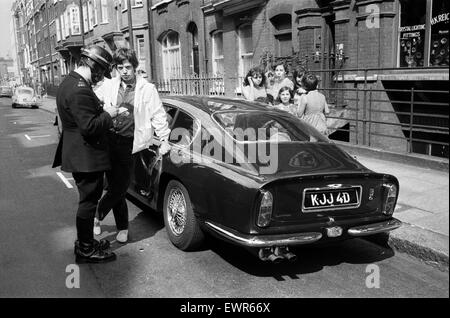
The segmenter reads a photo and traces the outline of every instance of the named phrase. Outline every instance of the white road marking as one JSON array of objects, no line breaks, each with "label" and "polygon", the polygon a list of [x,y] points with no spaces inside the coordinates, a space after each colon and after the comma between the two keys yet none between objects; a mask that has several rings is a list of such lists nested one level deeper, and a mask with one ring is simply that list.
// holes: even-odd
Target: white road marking
[{"label": "white road marking", "polygon": [[27,139],[31,141],[31,139],[26,133],[25,136]]},{"label": "white road marking", "polygon": [[40,135],[36,136],[29,136],[29,138],[42,138],[49,137],[52,135]]},{"label": "white road marking", "polygon": [[[72,189],[73,187],[65,176],[60,172],[56,172],[56,173],[66,186],[67,188]],[[71,179],[73,179],[72,177]]]}]

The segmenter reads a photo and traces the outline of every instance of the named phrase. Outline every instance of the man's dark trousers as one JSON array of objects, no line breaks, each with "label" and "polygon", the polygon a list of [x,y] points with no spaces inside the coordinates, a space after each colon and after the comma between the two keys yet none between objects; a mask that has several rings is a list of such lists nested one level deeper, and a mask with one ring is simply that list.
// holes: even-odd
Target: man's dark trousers
[{"label": "man's dark trousers", "polygon": [[77,225],[77,231],[78,239],[83,242],[90,242],[93,238],[93,227],[97,204],[102,194],[103,188],[103,180],[104,172],[90,172],[86,173],[72,173],[78,189],[79,195],[79,202],[76,221]]},{"label": "man's dark trousers", "polygon": [[112,169],[106,172],[108,187],[107,193],[102,197],[98,204],[98,210],[99,218],[102,219],[108,214],[111,209],[113,210],[116,226],[119,231],[128,229],[128,209],[126,201],[126,193],[131,181],[131,173],[133,169],[133,159],[132,155],[133,139],[132,137],[124,137],[113,132],[110,132],[108,136],[110,157]]}]

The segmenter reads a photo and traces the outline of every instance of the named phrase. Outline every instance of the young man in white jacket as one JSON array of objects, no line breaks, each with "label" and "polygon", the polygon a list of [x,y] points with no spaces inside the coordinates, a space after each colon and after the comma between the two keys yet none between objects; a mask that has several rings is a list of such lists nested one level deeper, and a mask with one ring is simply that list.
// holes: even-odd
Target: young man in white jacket
[{"label": "young man in white jacket", "polygon": [[[108,190],[99,202],[97,212],[99,220],[103,220],[112,208],[118,232],[116,240],[124,244],[128,239],[128,210],[125,195],[131,180],[131,172],[133,168],[133,154],[149,147],[154,133],[161,139],[161,145],[159,151],[163,155],[170,151],[168,140],[170,132],[168,125],[167,116],[155,86],[136,74],[138,62],[135,52],[126,48],[120,48],[113,54],[113,65],[116,69],[119,76],[105,82],[95,91],[99,99],[103,101],[105,106],[113,106],[117,107],[119,114],[113,121],[114,126],[110,130],[108,136],[112,169],[106,173],[108,184]],[[94,226],[94,231],[97,235],[101,233],[100,224],[97,219]]]}]

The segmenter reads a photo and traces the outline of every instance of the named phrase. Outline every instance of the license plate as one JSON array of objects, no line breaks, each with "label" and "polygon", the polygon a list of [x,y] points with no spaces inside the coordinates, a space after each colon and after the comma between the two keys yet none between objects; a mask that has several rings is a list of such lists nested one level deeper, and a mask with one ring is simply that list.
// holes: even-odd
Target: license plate
[{"label": "license plate", "polygon": [[337,226],[336,227],[326,228],[328,238],[329,237],[338,237],[342,235],[343,231],[343,229],[341,227]]},{"label": "license plate", "polygon": [[304,212],[313,211],[318,211],[342,209],[352,208],[359,207],[360,203],[361,186],[356,187],[333,189],[326,188],[320,189],[305,189],[303,195],[303,205],[302,207]]}]

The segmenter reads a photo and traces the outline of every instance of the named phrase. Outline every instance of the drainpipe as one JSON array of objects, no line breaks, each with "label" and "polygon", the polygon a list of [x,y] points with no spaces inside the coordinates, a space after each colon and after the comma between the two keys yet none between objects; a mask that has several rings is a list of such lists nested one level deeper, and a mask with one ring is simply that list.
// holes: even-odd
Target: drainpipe
[{"label": "drainpipe", "polygon": [[80,25],[82,40],[82,45],[84,48],[85,44],[84,29],[84,20],[83,11],[82,0],[79,0],[79,7],[80,15],[79,13],[80,21]]},{"label": "drainpipe", "polygon": [[207,45],[206,26],[206,22],[205,13],[204,10],[202,15],[203,17],[203,33],[204,57],[204,72],[208,78],[208,63],[209,61],[208,57],[209,55],[207,49]]},{"label": "drainpipe", "polygon": [[134,39],[133,32],[132,15],[131,0],[127,0],[127,5],[128,13],[127,11],[128,17],[128,24],[129,36],[129,40],[130,48],[134,50]]},{"label": "drainpipe", "polygon": [[148,29],[149,35],[148,33],[149,42],[148,40],[150,51],[150,65],[151,71],[150,80],[154,82],[157,82],[156,62],[155,57],[155,46],[153,42],[154,40],[154,36],[153,19],[151,5],[152,7],[152,2],[151,0],[147,0],[147,11],[148,25]]},{"label": "drainpipe", "polygon": [[[48,2],[45,3],[47,14],[47,27],[49,43],[50,62],[50,67],[51,71],[50,73],[52,86],[54,86],[54,80],[53,65],[52,50],[52,46],[50,32],[50,27],[49,10],[49,6]],[[48,88],[47,90],[47,95],[48,93]]]}]

